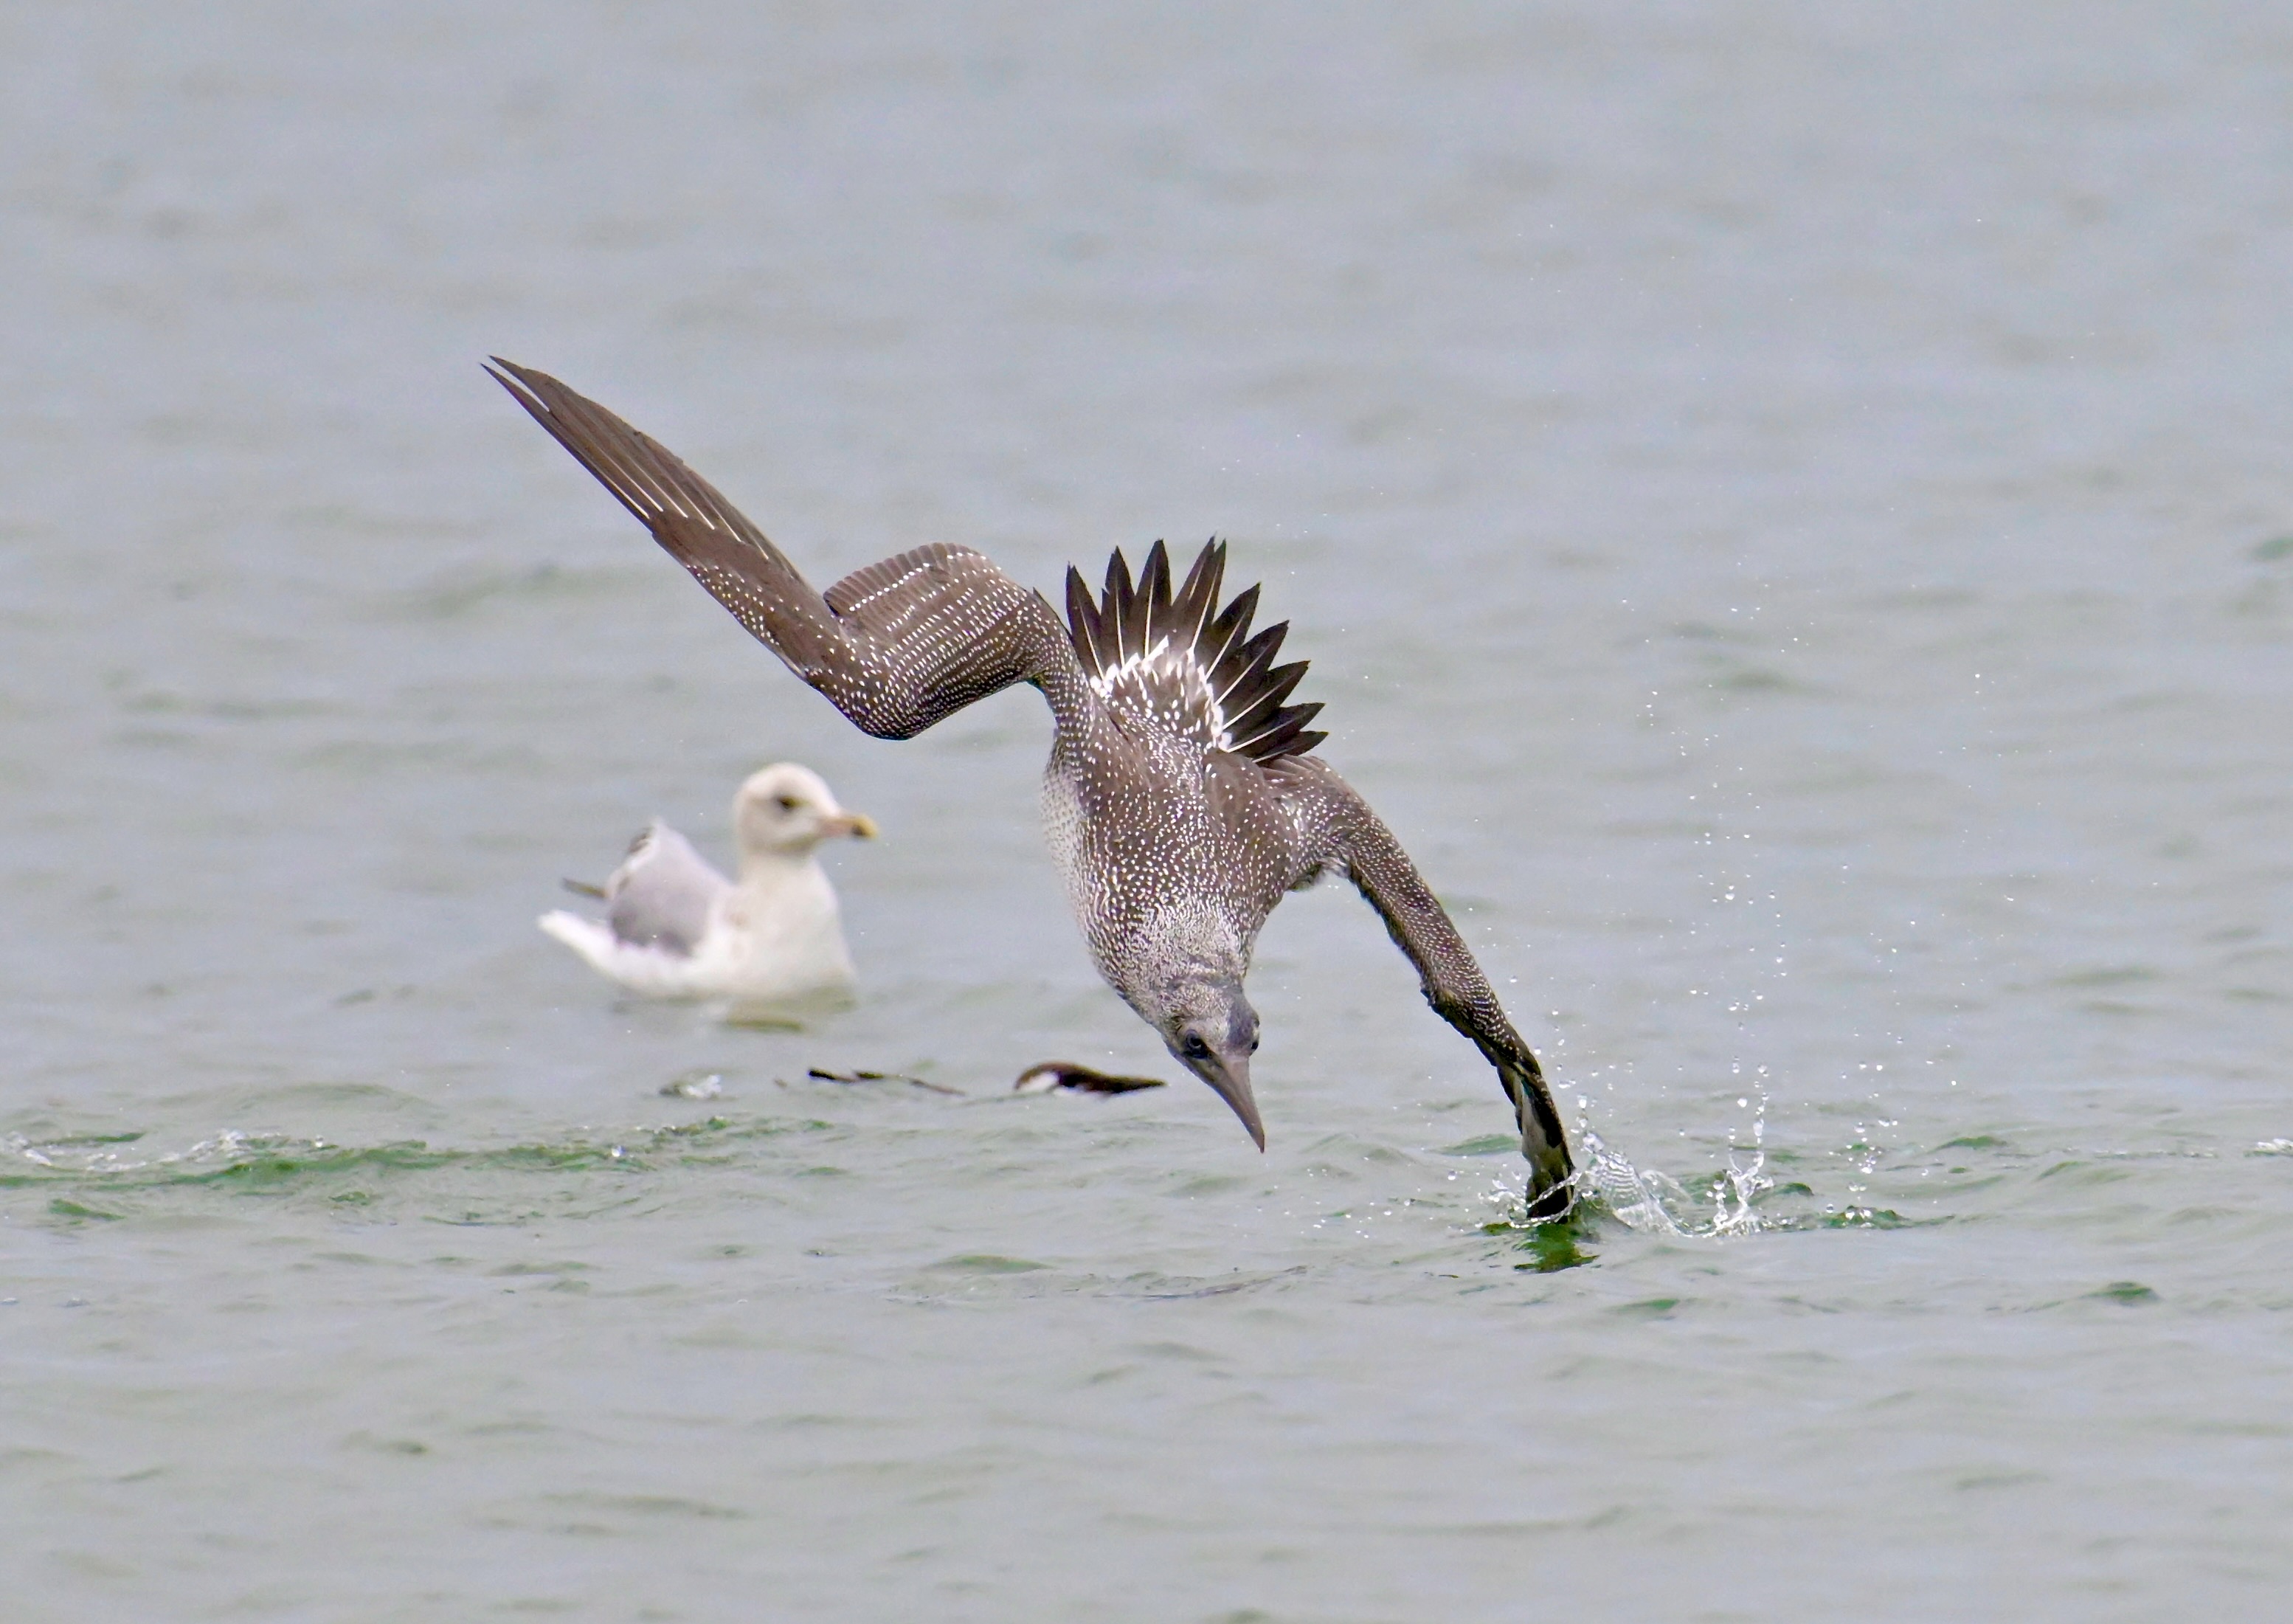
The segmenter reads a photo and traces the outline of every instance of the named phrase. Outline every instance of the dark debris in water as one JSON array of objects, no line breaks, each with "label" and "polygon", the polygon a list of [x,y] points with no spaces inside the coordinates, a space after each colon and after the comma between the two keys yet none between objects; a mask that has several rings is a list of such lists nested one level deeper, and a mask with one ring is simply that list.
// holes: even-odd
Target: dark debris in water
[{"label": "dark debris in water", "polygon": [[[902,1083],[944,1095],[961,1096],[964,1091],[908,1074],[893,1073],[867,1070],[836,1071],[811,1067],[806,1075],[812,1079],[842,1084],[857,1084],[882,1082]],[[774,1079],[782,1087],[789,1086],[783,1080]]]},{"label": "dark debris in water", "polygon": [[1028,1093],[1058,1091],[1108,1097],[1165,1086],[1160,1079],[1106,1073],[1074,1061],[1054,1060],[1038,1063],[1019,1075],[1014,1084],[1015,1092]]}]

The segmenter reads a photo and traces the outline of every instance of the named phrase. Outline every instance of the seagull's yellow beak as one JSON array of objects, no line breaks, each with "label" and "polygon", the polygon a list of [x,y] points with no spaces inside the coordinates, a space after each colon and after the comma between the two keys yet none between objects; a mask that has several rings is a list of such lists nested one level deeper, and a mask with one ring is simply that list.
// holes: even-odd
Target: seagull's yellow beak
[{"label": "seagull's yellow beak", "polygon": [[839,813],[822,820],[822,828],[828,835],[846,835],[861,839],[875,839],[879,833],[878,827],[871,818],[862,813]]}]

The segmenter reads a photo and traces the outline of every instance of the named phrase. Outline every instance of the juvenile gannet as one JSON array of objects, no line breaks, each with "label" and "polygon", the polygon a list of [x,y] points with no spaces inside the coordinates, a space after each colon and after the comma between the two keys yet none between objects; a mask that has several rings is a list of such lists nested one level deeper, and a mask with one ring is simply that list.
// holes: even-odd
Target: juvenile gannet
[{"label": "juvenile gannet", "polygon": [[781,762],[754,773],[741,787],[733,804],[733,825],[739,855],[739,879],[728,881],[680,833],[657,819],[635,839],[625,859],[602,888],[590,888],[609,907],[603,922],[561,910],[543,914],[537,923],[601,973],[641,995],[670,998],[729,998],[736,1017],[761,1019],[831,1009],[850,1001],[855,978],[836,897],[814,853],[822,840],[839,836],[872,837],[877,830],[866,816],[844,811],[820,776],[802,766]]},{"label": "juvenile gannet", "polygon": [[1049,840],[1097,969],[1182,1063],[1223,1098],[1262,1149],[1265,1134],[1248,1076],[1260,1024],[1242,987],[1257,933],[1282,895],[1335,869],[1352,880],[1419,972],[1426,998],[1493,1064],[1514,1111],[1528,1166],[1527,1215],[1539,1221],[1564,1214],[1572,1201],[1572,1165],[1565,1133],[1538,1068],[1449,918],[1389,829],[1312,750],[1325,735],[1305,727],[1321,706],[1284,704],[1306,665],[1273,665],[1287,622],[1249,635],[1258,587],[1219,606],[1227,548],[1207,545],[1174,593],[1164,545],[1155,543],[1136,583],[1118,550],[1098,602],[1072,567],[1066,577],[1067,621],[973,549],[936,543],[863,567],[819,594],[751,521],[664,448],[551,377],[495,358],[495,377],[741,623],[868,735],[909,738],[975,701],[1023,681],[1044,694],[1056,725],[1041,797]]}]

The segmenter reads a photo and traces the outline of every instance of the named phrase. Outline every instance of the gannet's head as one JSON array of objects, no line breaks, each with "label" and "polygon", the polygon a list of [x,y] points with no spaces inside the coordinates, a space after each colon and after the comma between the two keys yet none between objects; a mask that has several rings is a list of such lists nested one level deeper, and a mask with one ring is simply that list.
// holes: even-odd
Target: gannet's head
[{"label": "gannet's head", "polygon": [[822,840],[839,836],[874,837],[877,828],[866,816],[845,812],[820,776],[802,766],[780,762],[756,772],[741,786],[733,805],[735,839],[743,858],[773,856],[800,858],[809,854]]},{"label": "gannet's head", "polygon": [[1250,1060],[1259,1045],[1260,1019],[1244,995],[1239,975],[1213,972],[1191,974],[1157,988],[1140,1012],[1157,1028],[1173,1058],[1212,1088],[1228,1104],[1262,1151],[1266,1137],[1250,1084]]}]

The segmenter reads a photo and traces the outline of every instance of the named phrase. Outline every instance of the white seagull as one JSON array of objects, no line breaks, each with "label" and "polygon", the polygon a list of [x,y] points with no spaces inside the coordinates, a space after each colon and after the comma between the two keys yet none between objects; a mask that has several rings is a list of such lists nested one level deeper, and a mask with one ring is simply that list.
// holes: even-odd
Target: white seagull
[{"label": "white seagull", "polygon": [[733,801],[733,822],[739,855],[739,879],[729,881],[699,854],[685,837],[657,818],[631,843],[628,857],[601,889],[566,883],[607,903],[604,922],[560,910],[541,915],[539,928],[569,946],[599,973],[641,995],[661,998],[730,999],[733,1018],[766,1019],[825,1011],[851,1003],[855,977],[834,892],[814,855],[822,840],[838,836],[874,837],[877,828],[866,816],[845,811],[820,776],[800,765],[780,762],[759,770],[742,784]]}]

